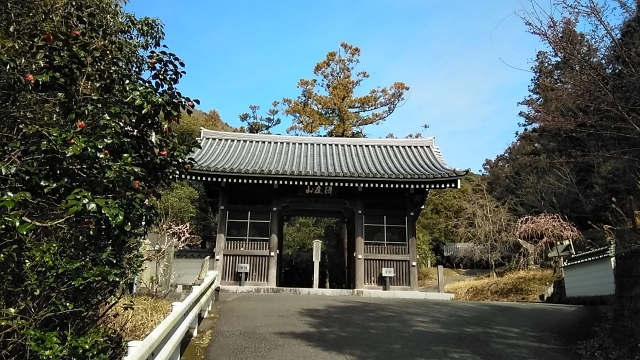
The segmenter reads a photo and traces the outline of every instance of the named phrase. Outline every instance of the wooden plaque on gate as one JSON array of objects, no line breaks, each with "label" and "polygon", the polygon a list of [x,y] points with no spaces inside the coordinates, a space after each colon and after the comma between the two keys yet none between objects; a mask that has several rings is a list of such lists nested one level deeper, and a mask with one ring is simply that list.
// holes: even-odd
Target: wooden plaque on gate
[{"label": "wooden plaque on gate", "polygon": [[307,185],[303,186],[298,186],[298,194],[301,195],[314,196],[331,197],[335,197],[337,194],[337,187],[330,185]]}]

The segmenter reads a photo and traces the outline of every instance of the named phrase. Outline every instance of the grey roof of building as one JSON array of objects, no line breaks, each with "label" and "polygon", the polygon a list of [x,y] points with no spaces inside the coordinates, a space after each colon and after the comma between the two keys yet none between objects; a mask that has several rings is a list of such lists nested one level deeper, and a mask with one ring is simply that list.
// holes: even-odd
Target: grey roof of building
[{"label": "grey roof of building", "polygon": [[440,180],[463,177],[469,170],[455,169],[446,164],[433,138],[415,139],[368,139],[289,136],[222,132],[202,129],[200,141],[201,148],[192,155],[196,163],[193,170],[214,174],[254,176],[344,179],[355,179],[419,181]]},{"label": "grey roof of building", "polygon": [[174,254],[175,258],[184,258],[203,259],[208,256],[214,256],[214,249],[177,249]]},{"label": "grey roof of building", "polygon": [[563,267],[565,267],[587,262],[609,257],[615,257],[615,245],[611,245],[595,249],[577,254],[573,255],[567,259]]},{"label": "grey roof of building", "polygon": [[449,257],[472,257],[478,248],[477,244],[471,243],[459,243],[447,242],[444,246],[444,256]]}]

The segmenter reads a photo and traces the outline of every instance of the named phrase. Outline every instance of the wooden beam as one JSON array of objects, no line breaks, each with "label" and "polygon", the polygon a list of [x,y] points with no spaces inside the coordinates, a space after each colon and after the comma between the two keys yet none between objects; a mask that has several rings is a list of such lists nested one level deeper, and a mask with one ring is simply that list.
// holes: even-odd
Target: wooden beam
[{"label": "wooden beam", "polygon": [[226,242],[227,209],[228,189],[226,186],[221,186],[219,190],[218,205],[218,222],[215,253],[215,263],[214,267],[218,274],[223,274],[224,249]]},{"label": "wooden beam", "polygon": [[365,259],[384,260],[399,260],[404,261],[411,260],[411,256],[409,255],[397,255],[377,254],[365,254],[364,257]]},{"label": "wooden beam", "polygon": [[358,194],[356,199],[355,214],[355,283],[355,289],[364,289],[364,221],[362,199],[360,194]]},{"label": "wooden beam", "polygon": [[230,255],[251,256],[268,256],[270,251],[266,250],[235,250],[227,249],[223,251],[225,255]]}]

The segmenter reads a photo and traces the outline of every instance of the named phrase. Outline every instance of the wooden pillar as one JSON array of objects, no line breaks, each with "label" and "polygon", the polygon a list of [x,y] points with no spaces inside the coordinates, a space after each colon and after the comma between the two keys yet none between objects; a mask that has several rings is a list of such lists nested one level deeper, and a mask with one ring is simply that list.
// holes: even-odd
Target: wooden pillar
[{"label": "wooden pillar", "polygon": [[354,255],[355,253],[355,226],[354,217],[349,221],[347,225],[348,249],[348,284],[347,288],[351,289],[355,289],[355,269],[356,259]]},{"label": "wooden pillar", "polygon": [[361,195],[359,192],[356,199],[355,214],[355,287],[357,289],[364,289],[364,223],[363,208]]},{"label": "wooden pillar", "polygon": [[418,279],[417,256],[416,229],[417,215],[413,201],[413,191],[408,194],[407,209],[407,223],[408,227],[407,230],[409,251],[410,263],[409,265],[410,269],[410,291],[418,291]]},{"label": "wooden pillar", "polygon": [[274,188],[274,194],[272,199],[272,203],[270,227],[269,249],[268,270],[268,287],[277,287],[278,267],[278,256],[279,241],[280,217],[280,213],[278,209],[279,204],[277,194]]},{"label": "wooden pillar", "polygon": [[348,235],[346,219],[342,223],[342,228],[341,235],[343,243],[344,259],[344,274],[345,276],[344,281],[345,287],[349,288],[350,281],[349,280],[349,271],[348,240]]},{"label": "wooden pillar", "polygon": [[228,189],[223,182],[220,190],[218,206],[218,221],[215,254],[215,264],[214,268],[218,273],[219,280],[220,279],[224,278],[223,270],[224,254],[226,239],[227,210]]},{"label": "wooden pillar", "polygon": [[[280,286],[282,279],[281,280],[282,274],[282,257],[283,253],[284,233],[284,221],[280,221],[278,229],[278,238],[279,240],[276,255],[277,263],[277,267],[276,286]],[[282,213],[280,210],[279,214],[282,218]]]}]

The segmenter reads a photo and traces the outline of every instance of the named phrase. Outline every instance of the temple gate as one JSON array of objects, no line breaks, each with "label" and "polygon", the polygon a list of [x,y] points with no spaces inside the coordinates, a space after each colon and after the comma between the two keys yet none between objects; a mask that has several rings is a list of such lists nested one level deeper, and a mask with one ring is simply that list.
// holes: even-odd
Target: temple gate
[{"label": "temple gate", "polygon": [[347,287],[355,289],[382,289],[382,268],[394,268],[395,272],[391,285],[393,290],[417,290],[416,221],[431,189],[459,188],[461,178],[468,172],[448,167],[432,138],[420,139],[364,139],[288,136],[223,132],[202,129],[200,141],[201,148],[193,154],[196,164],[187,177],[192,180],[202,181],[212,205],[218,209],[218,219],[215,252],[215,269],[220,272],[222,285],[236,285],[240,282],[236,264],[250,264],[245,284],[257,286],[280,286],[284,220],[292,216],[334,217],[341,219],[344,228]]}]

